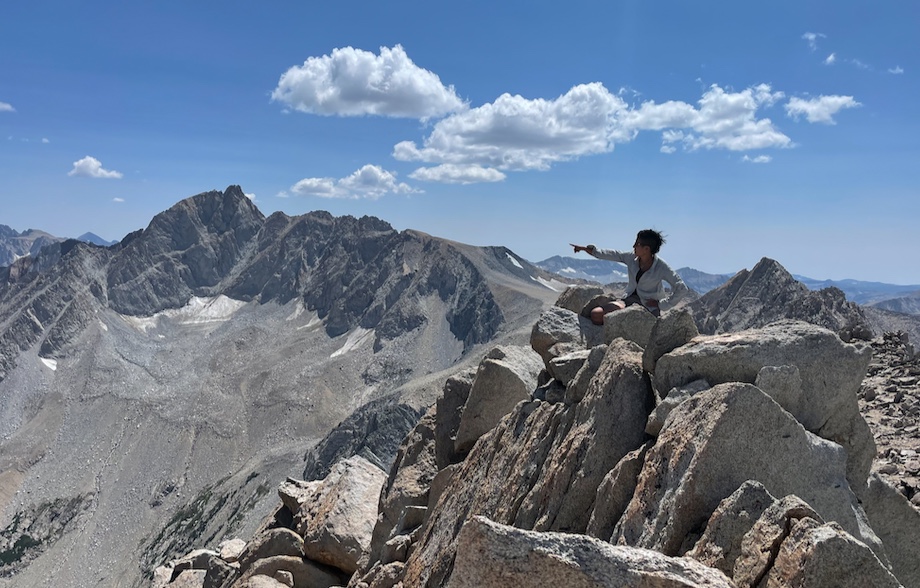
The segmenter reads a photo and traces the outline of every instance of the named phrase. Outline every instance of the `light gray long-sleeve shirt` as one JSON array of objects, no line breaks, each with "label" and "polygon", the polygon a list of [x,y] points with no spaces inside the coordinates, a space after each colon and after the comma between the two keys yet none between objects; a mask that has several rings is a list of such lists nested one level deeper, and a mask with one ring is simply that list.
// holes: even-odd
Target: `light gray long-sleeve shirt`
[{"label": "light gray long-sleeve shirt", "polygon": [[[638,283],[636,279],[639,269],[639,265],[633,252],[595,248],[586,252],[597,258],[626,264],[628,276],[627,296],[635,290],[645,306],[647,300],[652,299],[659,301],[659,308],[663,311],[673,308],[681,298],[688,293],[688,289],[680,277],[670,267],[667,263],[656,255],[653,260],[651,268],[643,273]],[[671,295],[667,296],[662,282],[667,282],[671,288]]]}]

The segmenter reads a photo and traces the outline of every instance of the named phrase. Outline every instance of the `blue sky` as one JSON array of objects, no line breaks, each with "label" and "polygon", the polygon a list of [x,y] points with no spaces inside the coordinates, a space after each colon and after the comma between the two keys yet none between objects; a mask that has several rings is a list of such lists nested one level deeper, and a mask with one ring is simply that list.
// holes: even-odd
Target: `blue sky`
[{"label": "blue sky", "polygon": [[569,241],[628,250],[638,229],[657,228],[669,237],[660,255],[674,267],[690,266],[710,273],[732,273],[771,256],[792,272],[820,279],[855,279],[920,285],[920,103],[918,95],[920,4],[912,2],[543,2],[192,2],[43,2],[12,0],[0,7],[0,224],[72,237],[90,231],[112,241],[148,224],[152,216],[190,195],[238,183],[266,215],[279,210],[292,216],[319,209],[338,215],[374,215],[394,225],[476,245],[505,245],[530,261],[571,254]]}]

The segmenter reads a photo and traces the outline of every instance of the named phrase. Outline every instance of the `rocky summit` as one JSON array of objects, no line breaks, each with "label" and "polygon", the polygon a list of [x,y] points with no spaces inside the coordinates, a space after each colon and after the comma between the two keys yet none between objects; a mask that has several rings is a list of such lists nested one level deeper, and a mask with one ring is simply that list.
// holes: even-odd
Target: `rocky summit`
[{"label": "rocky summit", "polygon": [[[335,217],[322,211],[291,217],[278,212],[266,218],[237,186],[184,199],[114,246],[102,247],[73,240],[55,242],[0,269],[0,586],[146,586],[158,564],[233,534],[253,534],[275,506],[275,487],[288,476],[329,479],[341,458],[359,455],[380,472],[389,467],[402,439],[440,392],[445,377],[474,365],[494,345],[526,342],[532,317],[552,304],[563,284],[503,247],[474,247],[411,231],[398,231],[378,218]],[[337,564],[358,550],[354,545],[334,557]],[[353,468],[337,474],[347,480]]]},{"label": "rocky summit", "polygon": [[[825,325],[789,318],[702,335],[689,306],[668,311],[658,320],[636,307],[606,315],[604,326],[595,326],[580,313],[596,288],[570,287],[532,326],[529,346],[498,346],[483,355],[477,367],[446,378],[440,395],[404,439],[386,476],[358,456],[342,460],[322,481],[288,480],[277,489],[282,503],[254,536],[239,543],[249,558],[216,549],[193,553],[157,568],[153,587],[347,586],[351,588],[591,586],[628,587],[920,587],[920,518],[910,480],[895,483],[892,474],[913,468],[911,449],[895,455],[896,432],[916,429],[916,354],[904,335],[887,334],[868,341],[849,337],[857,326],[846,313],[836,327],[849,336],[847,342],[825,324],[840,308],[808,313]],[[375,510],[358,509],[353,502],[358,494],[379,496]],[[332,551],[349,553],[333,562]],[[287,536],[277,550],[267,547]],[[764,308],[747,316],[766,316]]]},{"label": "rocky summit", "polygon": [[607,315],[599,327],[583,316],[602,287],[566,284],[501,247],[474,247],[411,231],[397,231],[379,218],[336,217],[324,212],[264,217],[236,185],[181,201],[117,244],[105,247],[74,241],[53,242],[0,271],[0,586],[274,587],[567,586],[920,587],[919,359],[911,342],[915,325],[902,315],[849,303],[838,289],[810,292],[770,258],[656,318],[638,306]]}]

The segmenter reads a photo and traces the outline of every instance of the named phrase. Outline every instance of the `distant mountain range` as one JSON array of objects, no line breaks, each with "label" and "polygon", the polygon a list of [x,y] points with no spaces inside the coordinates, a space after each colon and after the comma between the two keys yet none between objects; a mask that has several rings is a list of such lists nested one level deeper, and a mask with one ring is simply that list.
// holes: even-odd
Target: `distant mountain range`
[{"label": "distant mountain range", "polygon": [[[184,199],[114,245],[102,246],[3,228],[2,243],[21,247],[14,263],[0,267],[0,520],[0,586],[148,587],[156,566],[200,546],[213,550],[225,538],[251,536],[279,511],[276,487],[294,473],[316,481],[338,458],[357,454],[386,471],[395,458],[420,465],[419,476],[392,478],[394,486],[420,488],[434,477],[424,472],[445,457],[399,446],[423,412],[434,430],[416,435],[420,444],[455,442],[457,429],[451,424],[473,389],[471,379],[485,353],[494,359],[513,355],[513,348],[533,349],[534,324],[574,280],[623,281],[616,264],[591,260],[562,260],[552,271],[534,265],[503,247],[476,247],[410,230],[399,231],[377,217],[336,217],[320,210],[291,218],[280,211],[265,217],[237,185]],[[771,259],[730,277],[680,269],[689,286],[707,294],[686,302],[699,333],[714,334],[759,327],[784,319],[804,321],[853,338],[901,329],[920,341],[920,317],[867,309],[845,299],[841,289],[811,290]],[[552,441],[555,432],[581,427],[558,409],[539,409],[527,423],[546,418],[548,443],[529,445],[516,464],[562,463],[532,452],[569,447],[580,454],[582,442]],[[573,333],[548,315],[546,334],[570,333],[549,348],[567,355],[583,334],[576,316]],[[598,476],[612,465],[598,468],[591,448],[584,457]],[[495,461],[488,471],[506,477],[505,462]],[[643,443],[647,412],[642,411],[637,431]],[[593,502],[595,490],[568,493]],[[407,513],[409,502],[393,503],[393,510]],[[476,476],[457,475],[450,478],[479,483]],[[31,254],[40,237],[53,239]]]},{"label": "distant mountain range", "polygon": [[[862,305],[869,306],[906,314],[920,314],[920,285],[899,285],[850,279],[840,280],[820,280],[799,275],[792,276],[813,291],[834,287],[843,291],[849,301]],[[555,256],[533,264],[543,269],[571,279],[591,281],[606,284],[626,281],[625,265],[619,263],[595,259],[581,259],[569,257]],[[701,295],[706,293],[726,283],[735,274],[711,274],[687,267],[676,270],[687,285]]]},{"label": "distant mountain range", "polygon": [[[18,259],[30,255],[35,256],[44,246],[64,241],[68,239],[55,236],[41,230],[29,229],[19,232],[5,225],[0,224],[0,267],[9,266]],[[88,231],[75,240],[101,246],[110,246],[118,241],[108,241]]]},{"label": "distant mountain range", "polygon": [[[920,285],[902,285],[846,279],[842,280],[821,280],[793,273],[795,279],[814,291],[834,286],[843,291],[849,301],[903,314],[920,314]],[[605,284],[625,282],[628,278],[623,264],[592,258],[588,259],[554,256],[539,262],[529,262],[534,266],[570,281],[580,280]],[[35,256],[44,246],[68,240],[37,229],[30,229],[20,232],[0,223],[0,267],[11,265],[15,260],[28,255]],[[735,274],[711,274],[687,267],[675,270],[690,288],[702,295],[726,283]],[[105,247],[115,245],[120,241],[108,241],[90,231],[76,237],[77,241]]]}]

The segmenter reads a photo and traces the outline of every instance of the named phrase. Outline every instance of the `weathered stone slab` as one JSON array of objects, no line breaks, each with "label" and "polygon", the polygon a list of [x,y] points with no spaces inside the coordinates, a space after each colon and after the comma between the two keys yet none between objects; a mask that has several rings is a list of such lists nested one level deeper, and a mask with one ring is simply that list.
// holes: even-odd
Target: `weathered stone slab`
[{"label": "weathered stone slab", "polygon": [[720,572],[688,558],[674,558],[652,551],[626,547],[617,547],[587,536],[561,533],[527,531],[495,523],[483,517],[475,517],[464,525],[458,540],[458,556],[447,588],[530,588],[536,586],[583,588],[596,586],[642,588],[686,587],[707,588],[734,588],[733,584]]}]

